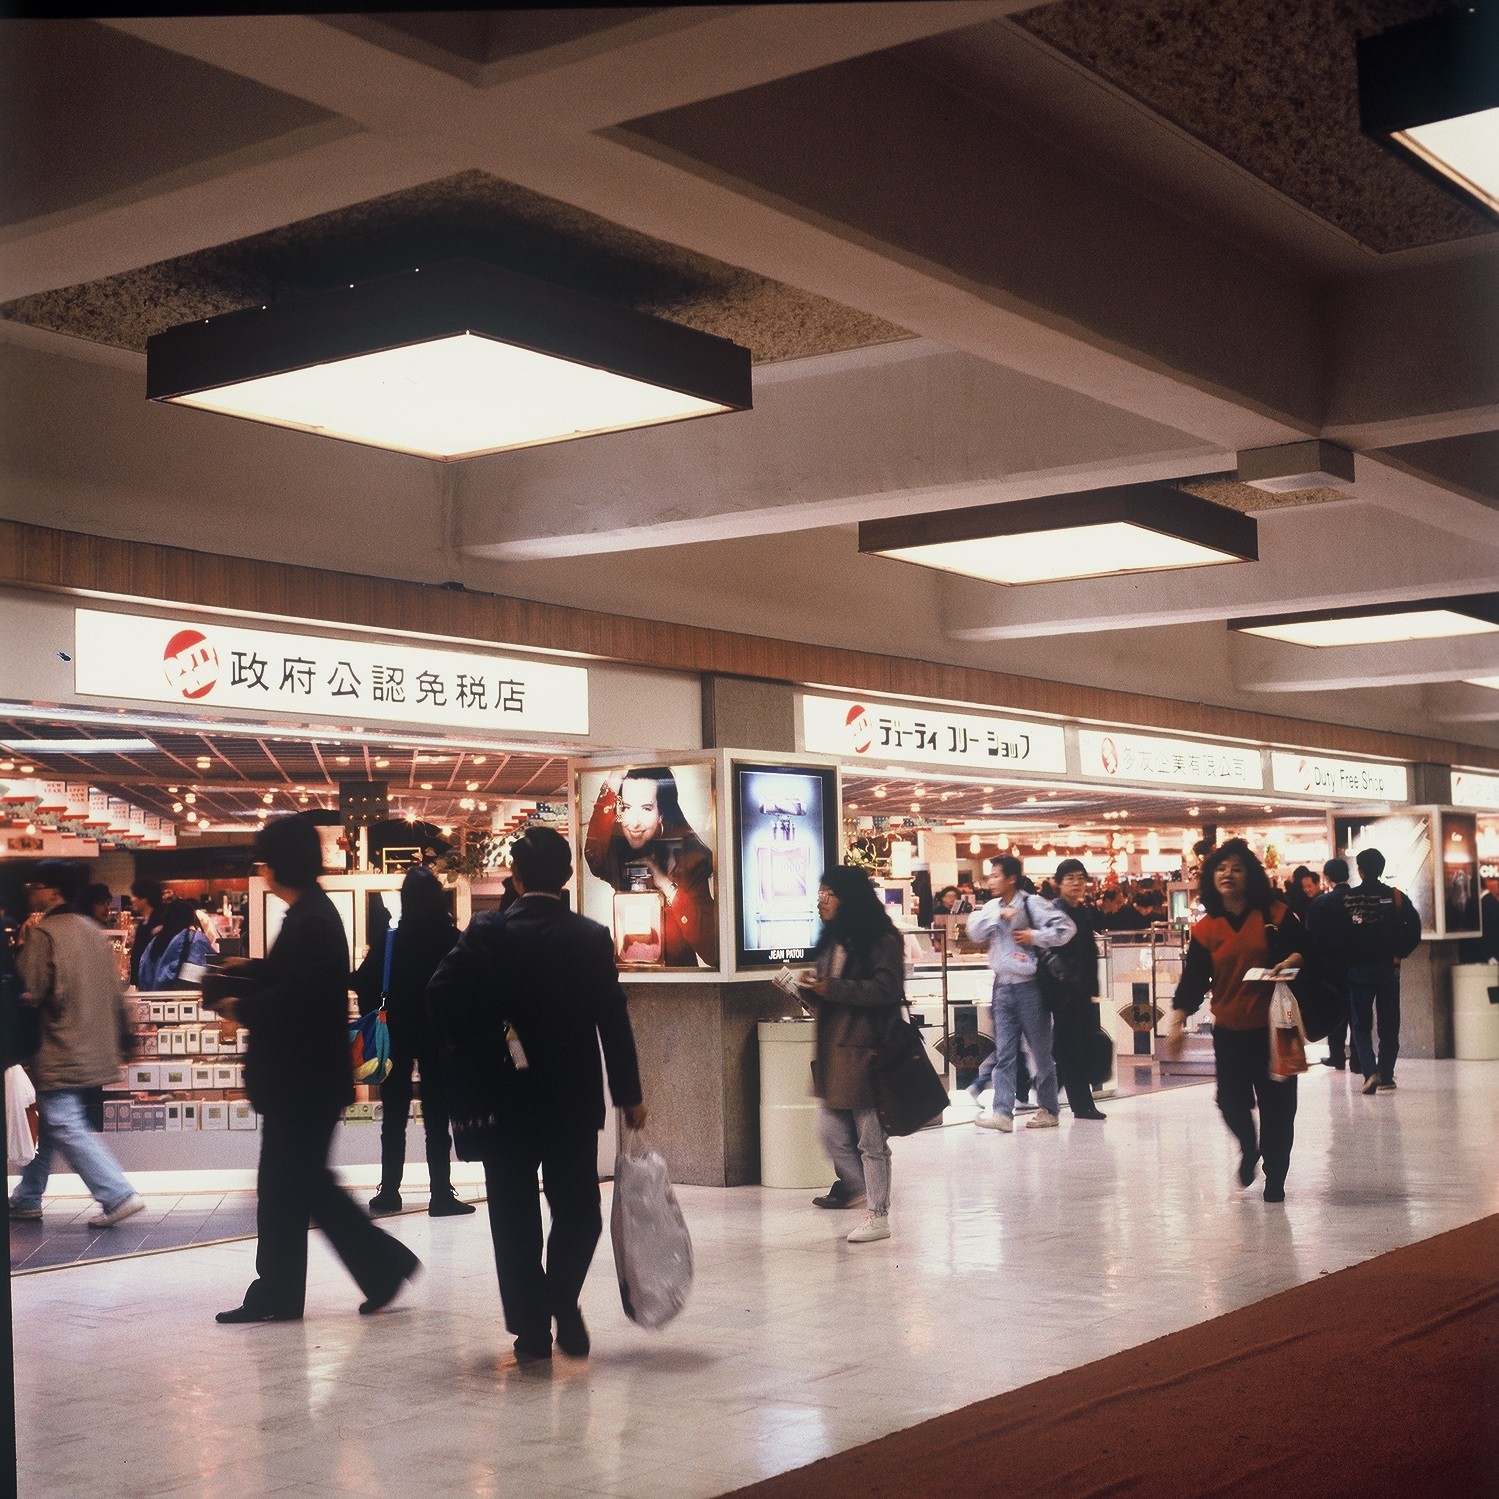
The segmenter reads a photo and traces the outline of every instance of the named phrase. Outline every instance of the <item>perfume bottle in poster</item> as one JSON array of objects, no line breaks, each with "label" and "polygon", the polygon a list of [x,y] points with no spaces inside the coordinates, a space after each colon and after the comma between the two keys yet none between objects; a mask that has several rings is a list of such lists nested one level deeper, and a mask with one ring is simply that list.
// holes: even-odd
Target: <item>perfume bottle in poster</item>
[{"label": "perfume bottle in poster", "polygon": [[817,882],[826,859],[824,813],[825,781],[821,772],[739,768],[736,791],[740,826],[741,894],[740,929],[746,955],[764,956],[767,961],[798,960],[815,942],[819,924],[816,908]]}]

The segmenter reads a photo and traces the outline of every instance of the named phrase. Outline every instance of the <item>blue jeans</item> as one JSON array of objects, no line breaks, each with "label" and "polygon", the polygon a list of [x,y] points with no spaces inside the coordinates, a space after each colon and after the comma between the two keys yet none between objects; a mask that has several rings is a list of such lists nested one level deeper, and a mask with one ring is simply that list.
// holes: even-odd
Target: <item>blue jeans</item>
[{"label": "blue jeans", "polygon": [[[1400,979],[1398,966],[1394,961],[1353,966],[1348,974],[1352,1037],[1360,1071],[1366,1078],[1377,1073],[1382,1082],[1391,1083],[1399,1049],[1400,1011]],[[1372,1037],[1376,1016],[1379,1042],[1377,1062]]]},{"label": "blue jeans", "polygon": [[83,1093],[70,1090],[54,1090],[38,1093],[39,1134],[36,1157],[23,1169],[19,1184],[11,1200],[12,1206],[32,1210],[41,1208],[43,1195],[50,1177],[53,1151],[57,1150],[107,1213],[114,1210],[136,1194],[115,1160],[88,1124]]},{"label": "blue jeans", "polygon": [[818,1130],[820,1140],[834,1167],[838,1182],[848,1195],[867,1195],[869,1212],[882,1217],[888,1213],[889,1205],[891,1153],[877,1111],[873,1109],[847,1110],[831,1109],[824,1105],[819,1109]]},{"label": "blue jeans", "polygon": [[1013,1117],[1015,1104],[1016,1070],[1020,1035],[1024,1035],[1034,1065],[1036,1094],[1039,1107],[1053,1114],[1058,1110],[1057,1074],[1053,1055],[1051,1018],[1042,998],[1039,983],[1033,979],[1012,983],[995,982],[991,1001],[996,1047],[995,1051],[993,1113]]}]

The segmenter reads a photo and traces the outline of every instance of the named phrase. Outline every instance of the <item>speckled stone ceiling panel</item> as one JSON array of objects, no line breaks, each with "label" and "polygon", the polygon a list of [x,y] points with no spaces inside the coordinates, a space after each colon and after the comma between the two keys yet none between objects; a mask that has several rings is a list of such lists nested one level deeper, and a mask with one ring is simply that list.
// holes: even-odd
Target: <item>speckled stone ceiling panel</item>
[{"label": "speckled stone ceiling panel", "polygon": [[1255,513],[1285,508],[1302,507],[1356,498],[1356,489],[1322,488],[1282,492],[1264,491],[1250,485],[1240,483],[1231,477],[1179,481],[1176,488],[1230,509],[1246,513]]},{"label": "speckled stone ceiling panel", "polygon": [[910,336],[906,331],[870,315],[642,234],[484,173],[470,171],[231,243],[103,279],[34,295],[0,306],[1,317],[124,349],[143,350],[148,335],[184,322],[301,295],[443,259],[475,258],[728,339],[747,347],[758,364],[878,344]]},{"label": "speckled stone ceiling panel", "polygon": [[1063,0],[1017,16],[1019,24],[1368,247],[1383,254],[1493,232],[1493,223],[1359,132],[1355,41],[1447,8],[1440,0],[1130,0]]}]

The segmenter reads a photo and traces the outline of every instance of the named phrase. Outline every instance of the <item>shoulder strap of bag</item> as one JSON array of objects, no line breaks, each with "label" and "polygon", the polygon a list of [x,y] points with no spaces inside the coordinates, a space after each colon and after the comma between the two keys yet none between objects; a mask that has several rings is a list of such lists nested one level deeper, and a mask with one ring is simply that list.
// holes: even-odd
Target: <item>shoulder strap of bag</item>
[{"label": "shoulder strap of bag", "polygon": [[382,1000],[388,998],[390,987],[394,943],[396,932],[396,928],[389,928],[386,934],[384,948],[381,993]]}]

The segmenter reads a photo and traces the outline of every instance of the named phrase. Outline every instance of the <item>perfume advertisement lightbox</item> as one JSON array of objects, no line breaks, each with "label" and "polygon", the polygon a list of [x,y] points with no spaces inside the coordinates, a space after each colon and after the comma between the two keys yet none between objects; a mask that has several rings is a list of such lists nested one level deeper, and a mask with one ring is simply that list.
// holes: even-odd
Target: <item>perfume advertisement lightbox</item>
[{"label": "perfume advertisement lightbox", "polygon": [[1381,882],[1397,888],[1411,900],[1420,915],[1423,933],[1429,937],[1438,934],[1433,849],[1435,832],[1432,815],[1423,811],[1383,815],[1332,815],[1333,841],[1336,854],[1349,862],[1351,883],[1358,885],[1360,876],[1355,864],[1357,854],[1366,848],[1376,848],[1385,855],[1386,865]]},{"label": "perfume advertisement lightbox", "polygon": [[577,770],[575,792],[580,820],[584,819],[583,860],[574,877],[580,912],[606,926],[613,936],[616,959],[621,970],[716,971],[720,965],[716,867],[717,825],[713,763],[699,762],[586,768]]},{"label": "perfume advertisement lightbox", "polygon": [[738,896],[735,913],[737,960],[739,968],[767,967],[806,961],[821,926],[815,909],[820,872],[838,859],[838,835],[836,771],[830,767],[792,767],[735,763],[731,769]]}]

